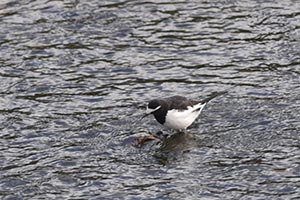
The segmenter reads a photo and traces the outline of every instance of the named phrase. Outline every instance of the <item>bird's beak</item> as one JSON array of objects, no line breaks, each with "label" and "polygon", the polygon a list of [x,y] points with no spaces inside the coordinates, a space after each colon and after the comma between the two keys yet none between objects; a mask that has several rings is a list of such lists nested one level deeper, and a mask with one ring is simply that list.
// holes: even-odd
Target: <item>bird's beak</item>
[{"label": "bird's beak", "polygon": [[143,115],[141,119],[143,119],[149,115],[153,113],[147,113]]},{"label": "bird's beak", "polygon": [[147,112],[143,115],[141,119],[142,119],[148,116],[154,112],[153,110],[149,109],[148,110],[148,106],[146,111]]}]

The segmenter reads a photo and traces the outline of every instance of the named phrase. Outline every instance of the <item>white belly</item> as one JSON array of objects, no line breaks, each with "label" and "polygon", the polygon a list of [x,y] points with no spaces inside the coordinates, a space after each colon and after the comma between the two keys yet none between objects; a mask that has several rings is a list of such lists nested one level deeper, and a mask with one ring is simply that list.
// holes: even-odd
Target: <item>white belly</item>
[{"label": "white belly", "polygon": [[204,104],[196,104],[198,105],[188,107],[188,110],[181,111],[175,110],[171,110],[167,113],[166,118],[164,125],[165,126],[169,128],[178,130],[181,129],[185,129],[192,124],[199,115],[204,107],[206,105]]}]

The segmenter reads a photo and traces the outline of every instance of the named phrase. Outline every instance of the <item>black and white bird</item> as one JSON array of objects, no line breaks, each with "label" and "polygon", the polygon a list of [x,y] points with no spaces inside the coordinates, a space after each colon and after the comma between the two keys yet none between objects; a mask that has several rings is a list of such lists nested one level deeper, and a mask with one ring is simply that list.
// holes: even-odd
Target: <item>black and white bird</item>
[{"label": "black and white bird", "polygon": [[213,93],[207,98],[203,100],[199,101],[188,99],[186,97],[178,96],[174,96],[167,98],[159,99],[155,99],[151,100],[148,104],[146,113],[143,118],[151,114],[153,114],[155,118],[159,123],[168,128],[181,131],[185,131],[196,119],[200,114],[203,109],[208,102],[214,98],[227,92],[225,91],[221,92],[217,92]]}]

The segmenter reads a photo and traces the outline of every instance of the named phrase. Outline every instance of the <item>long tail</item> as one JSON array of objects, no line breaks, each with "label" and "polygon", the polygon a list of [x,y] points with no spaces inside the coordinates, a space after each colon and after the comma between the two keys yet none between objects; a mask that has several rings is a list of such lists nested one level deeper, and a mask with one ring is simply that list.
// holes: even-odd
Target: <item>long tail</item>
[{"label": "long tail", "polygon": [[210,95],[210,96],[200,102],[203,104],[205,104],[211,100],[216,97],[224,94],[228,92],[227,91],[223,91],[221,92],[215,92]]}]

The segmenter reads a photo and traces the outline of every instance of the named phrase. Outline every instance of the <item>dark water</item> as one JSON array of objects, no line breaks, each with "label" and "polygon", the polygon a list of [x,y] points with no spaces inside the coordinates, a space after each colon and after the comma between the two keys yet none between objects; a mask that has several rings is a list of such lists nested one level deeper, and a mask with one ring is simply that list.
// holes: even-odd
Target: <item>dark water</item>
[{"label": "dark water", "polygon": [[[0,152],[0,199],[203,199],[207,200],[240,199],[300,199],[300,2],[295,0],[278,1],[195,1],[136,1],[83,1],[79,0],[59,1],[21,1],[5,0],[0,2]],[[191,126],[187,134],[176,135],[162,144],[148,143],[140,149],[131,145],[137,135],[160,130],[160,126],[150,117],[142,121],[138,120],[145,107],[145,102],[153,98],[178,94],[201,100],[213,92],[227,90],[228,94],[214,100],[205,108],[199,120]]]}]

